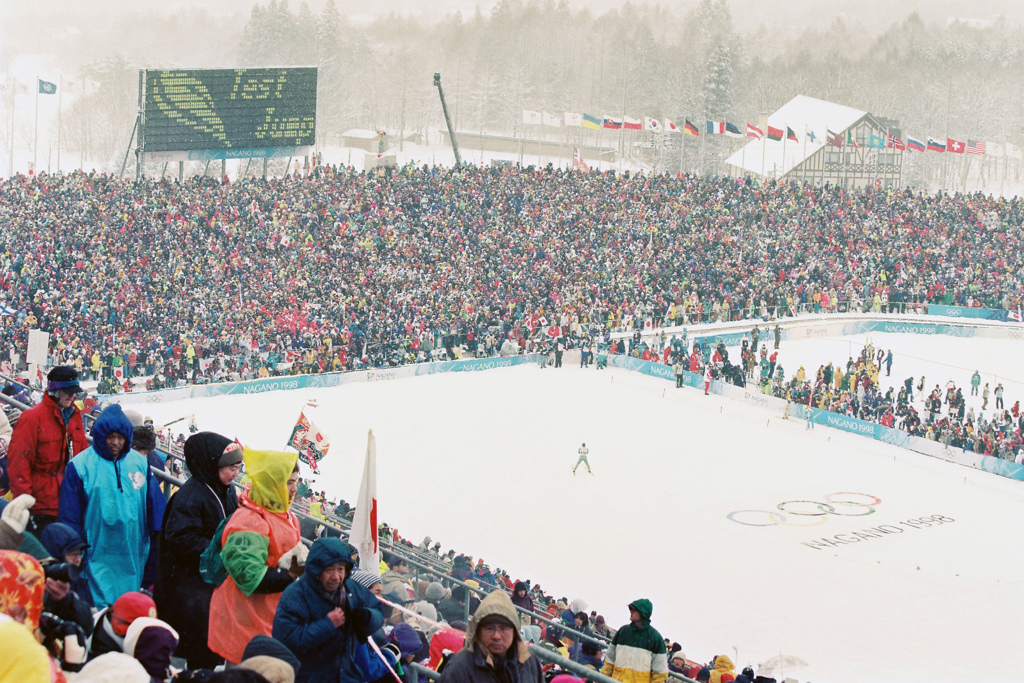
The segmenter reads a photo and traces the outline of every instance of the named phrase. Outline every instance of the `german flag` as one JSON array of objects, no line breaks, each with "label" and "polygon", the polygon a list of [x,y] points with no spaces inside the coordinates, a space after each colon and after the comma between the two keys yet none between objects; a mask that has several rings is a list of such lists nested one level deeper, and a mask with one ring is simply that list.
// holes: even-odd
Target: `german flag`
[{"label": "german flag", "polygon": [[697,128],[693,124],[687,120],[684,120],[684,126],[683,131],[687,134],[694,137],[699,136],[699,132]]}]

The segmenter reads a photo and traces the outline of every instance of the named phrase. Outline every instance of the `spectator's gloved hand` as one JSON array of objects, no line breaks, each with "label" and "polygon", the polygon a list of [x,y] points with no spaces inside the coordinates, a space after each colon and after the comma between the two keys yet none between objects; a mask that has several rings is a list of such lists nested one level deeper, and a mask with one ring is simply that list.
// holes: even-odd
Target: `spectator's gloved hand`
[{"label": "spectator's gloved hand", "polygon": [[63,670],[71,672],[77,672],[83,667],[88,658],[88,650],[84,631],[80,625],[72,621],[65,621],[52,614],[44,612],[40,617],[39,628],[43,638],[43,644],[54,658],[59,661]]},{"label": "spectator's gloved hand", "polygon": [[386,655],[391,654],[390,663],[393,666],[401,657],[401,652],[399,646],[395,643],[389,643],[383,647],[382,650]]},{"label": "spectator's gloved hand", "polygon": [[362,643],[371,635],[370,628],[372,620],[372,616],[369,610],[365,608],[353,608],[347,617],[353,627],[359,641]]},{"label": "spectator's gloved hand", "polygon": [[84,631],[80,625],[74,622],[65,621],[61,635],[63,646],[63,655],[61,659],[62,667],[65,671],[77,672],[84,666],[88,658],[88,650]]},{"label": "spectator's gloved hand", "polygon": [[299,566],[304,566],[308,553],[308,549],[301,541],[281,556],[278,563],[278,567],[287,570],[292,569],[292,558],[295,558],[296,562]]},{"label": "spectator's gloved hand", "polygon": [[8,524],[16,533],[20,534],[24,533],[30,518],[29,510],[36,502],[34,497],[28,494],[21,494],[5,507],[0,518],[0,519]]}]

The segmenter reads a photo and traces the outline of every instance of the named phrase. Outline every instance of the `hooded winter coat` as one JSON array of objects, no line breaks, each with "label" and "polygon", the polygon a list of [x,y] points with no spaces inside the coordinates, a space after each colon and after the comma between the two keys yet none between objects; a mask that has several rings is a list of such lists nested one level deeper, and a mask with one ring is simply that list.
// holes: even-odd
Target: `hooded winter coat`
[{"label": "hooded winter coat", "polygon": [[297,462],[298,453],[252,451],[247,448],[244,452],[245,468],[252,483],[251,488],[239,496],[239,507],[226,524],[222,534],[222,560],[229,576],[214,590],[210,606],[208,643],[211,650],[234,664],[240,663],[246,645],[254,636],[271,634],[274,616],[283,591],[292,581],[287,571],[278,567],[279,558],[301,542],[297,518],[289,510],[289,497],[287,482]]},{"label": "hooded winter coat", "polygon": [[[86,576],[79,572],[77,579],[70,583],[70,589],[62,599],[58,600],[48,593],[44,594],[44,609],[65,621],[71,621],[80,625],[88,638],[92,634],[93,618],[91,607],[91,593]],[[68,552],[81,548],[83,544],[77,533],[69,526],[59,523],[52,523],[45,528],[42,535],[42,541],[50,555],[59,563],[63,563]]]},{"label": "hooded winter coat", "polygon": [[[496,590],[487,595],[481,602],[468,624],[464,648],[453,656],[444,668],[440,679],[441,683],[544,683],[540,662],[530,652],[527,644],[522,640],[518,627],[518,616],[508,594],[502,590]],[[492,615],[502,616],[513,625],[513,642],[504,657],[493,655],[476,640],[478,626],[483,619]]]},{"label": "hooded winter coat", "polygon": [[167,505],[160,537],[157,576],[154,595],[160,617],[180,634],[179,655],[187,659],[190,668],[212,668],[221,662],[221,657],[213,653],[207,645],[210,604],[215,587],[204,581],[199,571],[200,556],[209,545],[220,522],[232,515],[239,504],[233,487],[220,483],[218,461],[232,441],[226,437],[210,432],[201,432],[191,436],[184,444],[186,462],[192,477],[172,496]]},{"label": "hooded winter coat", "polygon": [[33,514],[58,515],[59,506],[58,502],[66,466],[72,457],[88,448],[80,411],[73,406],[63,414],[55,399],[45,394],[41,402],[25,411],[18,419],[11,437],[8,455],[8,469],[11,491],[14,497],[24,493],[31,494],[37,500],[31,510]]},{"label": "hooded winter coat", "polygon": [[[152,547],[151,540],[160,529],[166,500],[149,468],[146,457],[131,449],[133,428],[119,405],[113,404],[103,411],[93,427],[93,445],[75,457],[67,466],[60,494],[59,521],[72,527],[91,548],[83,573],[88,579],[95,607],[102,608],[110,605],[125,592],[137,590],[142,586],[146,566]],[[120,454],[113,456],[106,443],[107,436],[115,432],[125,436],[125,445]]]},{"label": "hooded winter coat", "polygon": [[[514,586],[511,598],[511,600],[514,605],[531,612],[535,611],[534,600],[528,596],[528,588],[525,583],[521,581],[517,581]],[[520,590],[527,592],[522,596],[519,595]]]},{"label": "hooded winter coat", "polygon": [[605,664],[600,672],[624,683],[664,683],[668,675],[668,660],[663,638],[650,624],[650,619],[653,609],[651,602],[645,599],[639,599],[628,605],[632,609],[636,609],[642,616],[641,625],[635,625],[631,622],[618,630],[606,652]]},{"label": "hooded winter coat", "polygon": [[[378,599],[359,583],[347,578],[336,596],[328,597],[320,586],[319,575],[330,564],[341,563],[347,567],[346,578],[351,572],[353,564],[351,548],[338,538],[320,538],[313,544],[307,559],[303,576],[284,591],[277,608],[273,623],[273,637],[288,647],[303,663],[296,677],[296,683],[319,683],[323,682],[362,683],[365,679],[355,662],[357,647],[384,624]],[[327,614],[340,606],[346,615],[342,627],[335,627]]]},{"label": "hooded winter coat", "polygon": [[[64,562],[66,556],[69,552],[87,547],[76,531],[67,525],[59,523],[52,523],[45,528],[40,539],[48,554],[59,562]],[[71,583],[72,590],[86,603],[90,610],[93,603],[92,597],[87,578],[80,572],[77,580]],[[91,613],[89,620],[91,625],[92,620]],[[87,631],[91,631],[91,627]]]}]

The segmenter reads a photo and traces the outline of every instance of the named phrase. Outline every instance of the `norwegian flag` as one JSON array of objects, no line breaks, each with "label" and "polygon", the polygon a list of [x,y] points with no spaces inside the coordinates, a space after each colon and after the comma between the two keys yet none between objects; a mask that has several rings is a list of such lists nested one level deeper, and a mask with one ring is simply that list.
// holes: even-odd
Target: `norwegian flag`
[{"label": "norwegian flag", "polygon": [[986,143],[983,141],[968,140],[966,151],[968,154],[981,155],[986,155]]}]

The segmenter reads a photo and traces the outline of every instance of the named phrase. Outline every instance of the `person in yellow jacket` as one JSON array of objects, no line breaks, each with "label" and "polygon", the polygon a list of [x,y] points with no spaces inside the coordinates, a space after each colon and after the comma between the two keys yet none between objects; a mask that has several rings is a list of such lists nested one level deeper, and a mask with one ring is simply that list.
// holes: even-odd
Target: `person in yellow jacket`
[{"label": "person in yellow jacket", "polygon": [[298,520],[289,508],[297,490],[298,470],[298,453],[255,451],[245,448],[244,463],[251,487],[239,496],[239,507],[226,524],[221,537],[221,558],[228,575],[215,590],[211,599],[209,623],[209,648],[233,664],[240,663],[246,645],[257,635],[271,635],[274,616],[282,592],[300,573],[308,552],[301,541]]},{"label": "person in yellow jacket", "polygon": [[650,620],[653,609],[652,603],[646,599],[638,599],[629,604],[630,622],[618,630],[607,650],[605,663],[600,672],[623,683],[664,683],[668,676],[668,660],[664,640],[660,633],[650,625]]},{"label": "person in yellow jacket", "polygon": [[714,668],[710,671],[709,683],[721,683],[724,676],[729,676],[723,680],[729,681],[734,680],[734,664],[728,656],[723,654],[716,656],[713,660],[713,664]]}]

